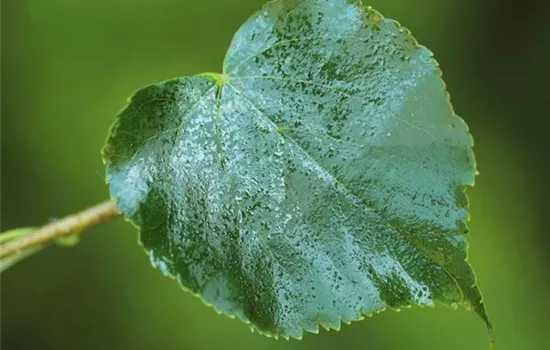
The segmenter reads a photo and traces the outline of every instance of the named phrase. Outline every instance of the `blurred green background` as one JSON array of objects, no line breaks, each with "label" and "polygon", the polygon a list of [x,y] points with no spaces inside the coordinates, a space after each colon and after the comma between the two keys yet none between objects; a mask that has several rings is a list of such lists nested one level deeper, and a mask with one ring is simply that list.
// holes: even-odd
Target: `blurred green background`
[{"label": "blurred green background", "polygon": [[[1,224],[3,230],[20,226],[39,225],[54,216],[63,216],[107,198],[100,153],[109,125],[135,89],[164,79],[206,71],[220,71],[222,59],[234,32],[262,4],[264,0],[3,0],[1,18]],[[550,114],[550,32],[545,1],[524,0],[518,8],[514,1],[468,0],[372,0],[369,4],[412,30],[416,38],[433,51],[442,66],[456,111],[467,120],[476,139],[475,149],[481,174],[471,191],[470,260],[474,265],[493,321],[498,349],[547,349],[550,277],[550,237],[547,226],[550,189],[548,162]],[[389,311],[331,332],[305,336],[302,341],[277,341],[251,333],[246,325],[217,314],[190,294],[182,292],[176,283],[155,271],[137,243],[135,228],[121,220],[86,232],[76,249],[49,248],[6,272],[1,278],[1,349],[297,349],[487,349],[487,336],[483,323],[473,314],[441,307],[434,309],[411,308],[398,313]]]}]

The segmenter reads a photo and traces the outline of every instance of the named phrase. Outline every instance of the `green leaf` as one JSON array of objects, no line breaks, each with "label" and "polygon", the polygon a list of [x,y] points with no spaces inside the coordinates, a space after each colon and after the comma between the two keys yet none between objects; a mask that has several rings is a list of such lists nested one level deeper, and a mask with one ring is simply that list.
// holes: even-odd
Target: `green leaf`
[{"label": "green leaf", "polygon": [[464,122],[454,114],[437,64],[425,47],[419,46],[408,31],[355,0],[280,0],[269,3],[246,22],[236,34],[224,62],[222,74],[209,74],[174,79],[139,90],[115,121],[103,152],[112,197],[117,199],[119,210],[140,229],[140,240],[155,266],[219,311],[239,318],[266,335],[300,338],[304,330],[317,333],[319,327],[339,329],[341,321],[349,322],[388,308],[397,309],[411,305],[432,306],[437,303],[455,307],[459,304],[478,313],[490,325],[472,269],[466,262],[467,202],[465,187],[473,185],[476,172],[471,137]]}]

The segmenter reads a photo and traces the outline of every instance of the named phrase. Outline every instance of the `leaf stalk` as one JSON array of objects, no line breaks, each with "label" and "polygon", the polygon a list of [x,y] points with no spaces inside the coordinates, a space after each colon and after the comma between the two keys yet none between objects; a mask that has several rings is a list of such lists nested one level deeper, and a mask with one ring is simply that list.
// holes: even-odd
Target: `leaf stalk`
[{"label": "leaf stalk", "polygon": [[76,213],[65,217],[47,224],[41,227],[27,235],[8,240],[0,244],[0,259],[23,252],[33,247],[49,245],[53,243],[60,238],[71,235],[79,234],[83,231],[99,224],[105,223],[112,220],[120,215],[114,200],[108,200]]}]

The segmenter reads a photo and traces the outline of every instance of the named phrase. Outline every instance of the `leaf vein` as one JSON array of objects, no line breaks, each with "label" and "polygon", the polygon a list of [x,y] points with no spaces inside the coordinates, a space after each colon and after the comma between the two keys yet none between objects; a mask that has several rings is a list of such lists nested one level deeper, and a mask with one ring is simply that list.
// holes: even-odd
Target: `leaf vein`
[{"label": "leaf vein", "polygon": [[[267,80],[278,80],[285,81],[293,83],[304,84],[318,87],[337,92],[350,99],[357,100],[355,101],[364,102],[356,96],[343,91],[344,88],[341,88],[325,84],[317,83],[307,80],[295,79],[282,77],[270,76],[247,76],[243,77],[232,78],[232,80],[244,80],[248,79]],[[428,130],[421,127],[405,119],[396,116],[392,116],[397,120],[402,122],[411,128],[416,129],[426,134],[432,138],[446,145],[452,146],[435,135]]]}]

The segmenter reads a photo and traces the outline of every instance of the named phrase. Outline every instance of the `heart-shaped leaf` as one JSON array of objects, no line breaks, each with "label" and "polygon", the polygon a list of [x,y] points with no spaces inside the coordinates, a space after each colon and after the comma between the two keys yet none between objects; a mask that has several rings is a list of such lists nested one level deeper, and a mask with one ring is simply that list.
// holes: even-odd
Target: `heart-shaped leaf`
[{"label": "heart-shaped leaf", "polygon": [[153,264],[221,312],[238,317],[268,336],[301,337],[303,330],[318,332],[318,325],[338,330],[341,321],[349,322],[389,307],[395,309],[415,304],[431,307],[434,303],[471,308],[489,324],[473,272],[466,260],[467,202],[465,187],[473,184],[476,172],[471,137],[464,122],[454,114],[436,62],[427,48],[419,46],[407,30],[354,0],[278,0],[268,4],[244,24],[235,36],[224,63],[223,73],[180,78],[150,86],[138,91],[113,125],[104,153],[112,197],[117,199],[119,210],[140,229],[140,239]]}]

